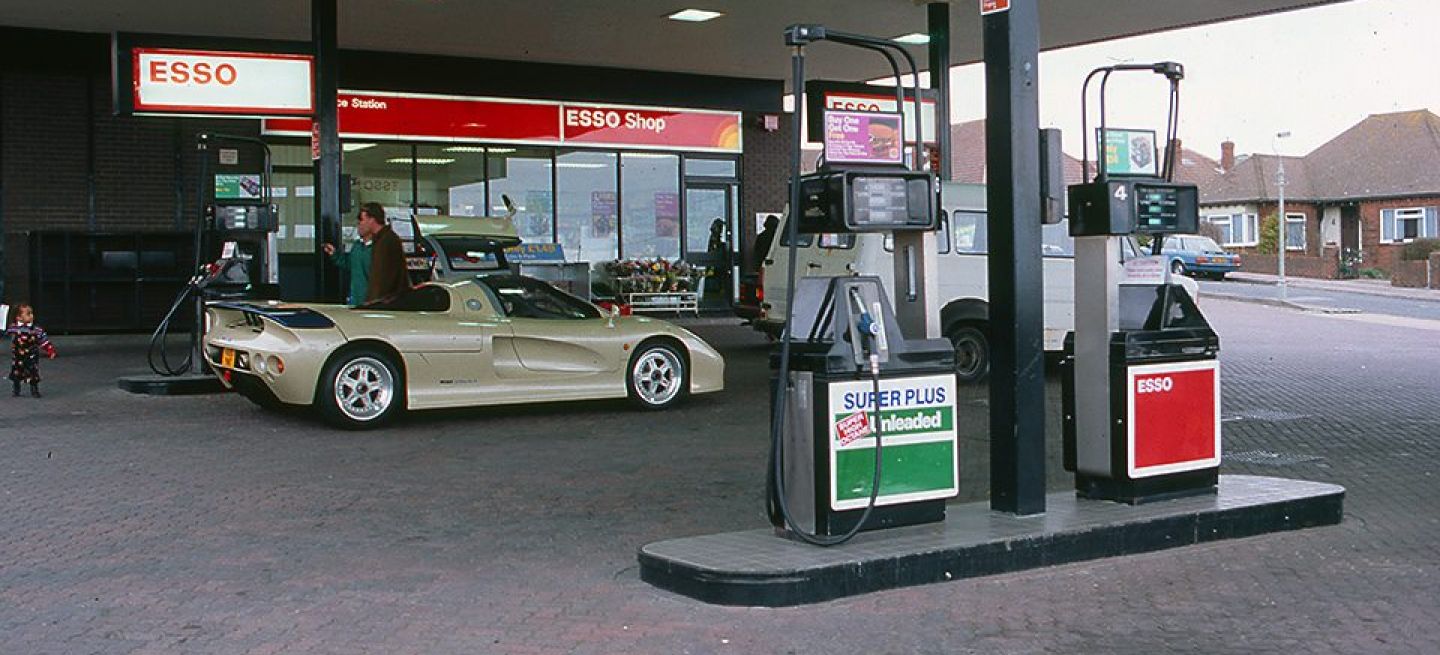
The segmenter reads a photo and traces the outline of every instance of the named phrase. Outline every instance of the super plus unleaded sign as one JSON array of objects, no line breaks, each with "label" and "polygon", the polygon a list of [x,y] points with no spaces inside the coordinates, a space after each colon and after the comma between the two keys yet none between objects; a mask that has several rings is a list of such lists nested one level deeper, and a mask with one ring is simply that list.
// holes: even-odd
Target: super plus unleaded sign
[{"label": "super plus unleaded sign", "polygon": [[831,508],[837,510],[864,508],[868,504],[873,476],[877,428],[882,440],[882,479],[876,505],[884,505],[954,497],[958,491],[958,473],[956,451],[955,379],[953,374],[882,379],[878,397],[870,380],[829,383],[828,388],[829,447],[831,477],[829,484]]},{"label": "super plus unleaded sign", "polygon": [[1131,366],[1128,370],[1128,472],[1131,479],[1215,467],[1219,465],[1221,455],[1219,364],[1216,359],[1192,362]]},{"label": "super plus unleaded sign", "polygon": [[145,113],[229,114],[263,116],[313,114],[313,70],[311,56],[146,48],[135,48],[131,50],[133,66],[133,111]]}]

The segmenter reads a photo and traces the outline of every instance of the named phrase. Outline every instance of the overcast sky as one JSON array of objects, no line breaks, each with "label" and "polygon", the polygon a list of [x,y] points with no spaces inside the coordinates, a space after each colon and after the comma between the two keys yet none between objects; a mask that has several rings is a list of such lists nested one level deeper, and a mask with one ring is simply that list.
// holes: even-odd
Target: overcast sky
[{"label": "overcast sky", "polygon": [[[1066,152],[1080,156],[1080,88],[1086,74],[1093,68],[1115,62],[1177,61],[1185,65],[1186,77],[1181,86],[1181,138],[1187,148],[1218,159],[1220,141],[1235,140],[1238,153],[1271,153],[1273,134],[1288,130],[1292,137],[1274,142],[1281,154],[1304,155],[1370,114],[1425,108],[1440,114],[1440,0],[1354,0],[1332,5],[1043,53],[1040,60],[1041,125],[1059,127],[1065,132]],[[1162,76],[1142,73],[1112,76],[1107,102],[1110,125],[1164,129],[1167,87]],[[953,120],[960,122],[984,117],[982,67],[974,64],[952,70]],[[1092,131],[1099,117],[1092,99]]]}]

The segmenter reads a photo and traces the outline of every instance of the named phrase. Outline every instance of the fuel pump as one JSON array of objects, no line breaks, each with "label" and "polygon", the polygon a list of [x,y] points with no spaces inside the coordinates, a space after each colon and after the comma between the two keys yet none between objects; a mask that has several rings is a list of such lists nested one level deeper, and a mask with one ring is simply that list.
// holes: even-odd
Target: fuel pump
[{"label": "fuel pump", "polygon": [[[901,53],[915,70],[913,57],[887,40],[832,31],[817,25],[794,25],[786,30],[786,44],[794,48],[794,89],[796,104],[787,243],[791,243],[786,324],[772,356],[771,450],[767,499],[771,522],[782,535],[824,547],[844,543],[860,531],[943,520],[946,500],[957,494],[954,350],[944,339],[906,339],[896,321],[893,307],[878,277],[807,277],[796,284],[796,245],[799,233],[885,232],[936,230],[938,219],[934,178],[922,166],[923,149],[916,143],[914,168],[905,166],[903,116],[896,114],[827,113],[827,157],[815,174],[800,176],[800,96],[804,88],[804,47],[823,39],[881,52],[899,80],[900,71],[892,50]],[[914,116],[920,117],[918,87]]]},{"label": "fuel pump", "polygon": [[[196,223],[194,235],[194,274],[177,296],[170,309],[152,334],[148,355],[151,370],[161,377],[172,377],[205,373],[203,359],[199,354],[205,327],[203,321],[205,301],[215,299],[272,299],[278,297],[278,252],[276,241],[278,226],[278,209],[273,201],[271,178],[273,165],[269,146],[264,141],[250,137],[220,134],[199,134],[195,146],[200,155],[200,205],[203,211]],[[259,171],[215,172],[216,145],[223,143],[256,147],[262,152]],[[167,355],[166,342],[171,325],[176,315],[187,306],[193,314],[194,326],[190,332],[189,349],[184,359],[173,365]],[[235,157],[234,165],[239,165],[238,151],[230,150]],[[151,386],[134,385],[147,391]]]},{"label": "fuel pump", "polygon": [[[1134,503],[1215,491],[1221,455],[1220,416],[1219,339],[1184,288],[1172,280],[1170,269],[1159,255],[1165,235],[1195,232],[1198,226],[1197,190],[1194,184],[1174,183],[1174,138],[1178,123],[1178,91],[1183,69],[1178,63],[1164,62],[1151,65],[1122,65],[1095,69],[1084,83],[1102,74],[1099,169],[1091,181],[1069,187],[1070,230],[1075,239],[1075,331],[1066,336],[1063,370],[1064,463],[1067,470],[1075,472],[1077,493],[1083,497]],[[1148,70],[1169,80],[1170,100],[1163,165],[1157,168],[1153,132],[1108,129],[1104,112],[1105,84],[1111,73]],[[1119,239],[1132,233],[1151,237],[1152,255],[1120,263]],[[1089,175],[1088,142],[1082,164]]]}]

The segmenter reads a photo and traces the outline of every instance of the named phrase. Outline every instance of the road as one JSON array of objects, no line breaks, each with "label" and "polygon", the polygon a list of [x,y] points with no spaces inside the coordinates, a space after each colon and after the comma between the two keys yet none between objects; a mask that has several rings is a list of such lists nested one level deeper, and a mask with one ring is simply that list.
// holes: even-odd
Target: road
[{"label": "road", "polygon": [[[665,538],[762,527],[767,395],[766,342],[740,326],[697,326],[727,357],[727,390],[656,415],[610,402],[418,413],[390,428],[365,433],[333,432],[303,413],[268,413],[235,396],[160,398],[130,396],[114,388],[113,377],[143,370],[143,338],[59,338],[60,359],[44,362],[46,398],[0,398],[0,651],[11,653],[472,653],[525,654],[1138,653],[1440,653],[1440,381],[1440,322],[1405,319],[1359,324],[1368,315],[1328,315],[1216,298],[1203,304],[1222,341],[1225,472],[1293,477],[1347,486],[1345,521],[1334,526],[883,592],[785,610],[715,607],[658,590],[638,580],[636,553],[640,545]],[[962,391],[962,488],[983,494],[988,404],[984,386]],[[1051,437],[1051,486],[1067,482]],[[1047,380],[1047,415],[1058,410],[1058,383]]]},{"label": "road", "polygon": [[[1299,305],[1328,309],[1350,309],[1368,313],[1411,318],[1440,320],[1440,297],[1433,301],[1311,288],[1291,286],[1288,290],[1288,300]],[[1280,290],[1272,285],[1233,281],[1198,281],[1202,297],[1207,294],[1234,296],[1253,299],[1278,300]]]}]

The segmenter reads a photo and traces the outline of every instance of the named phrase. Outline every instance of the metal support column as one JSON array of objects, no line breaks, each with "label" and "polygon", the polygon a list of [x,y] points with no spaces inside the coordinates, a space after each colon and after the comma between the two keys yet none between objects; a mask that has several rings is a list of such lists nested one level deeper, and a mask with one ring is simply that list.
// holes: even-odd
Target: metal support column
[{"label": "metal support column", "polygon": [[929,57],[930,87],[936,91],[937,143],[939,154],[939,168],[934,171],[940,181],[953,180],[950,120],[950,84],[949,71],[951,67],[950,52],[950,6],[948,2],[935,2],[928,5],[927,9],[929,40]]},{"label": "metal support column", "polygon": [[317,142],[318,158],[314,161],[315,209],[315,292],[318,300],[333,299],[338,290],[338,281],[327,274],[327,262],[322,249],[324,242],[332,241],[338,244],[341,224],[340,199],[341,149],[338,134],[337,95],[338,81],[338,33],[337,0],[311,0],[311,23],[315,62],[315,113],[312,139]]},{"label": "metal support column", "polygon": [[1045,508],[1045,402],[1043,340],[1043,289],[1041,239],[1038,101],[1038,0],[1012,0],[1009,10],[983,16],[986,93],[989,255],[988,259],[989,295],[991,466],[991,509],[1023,515],[1043,513]]}]

